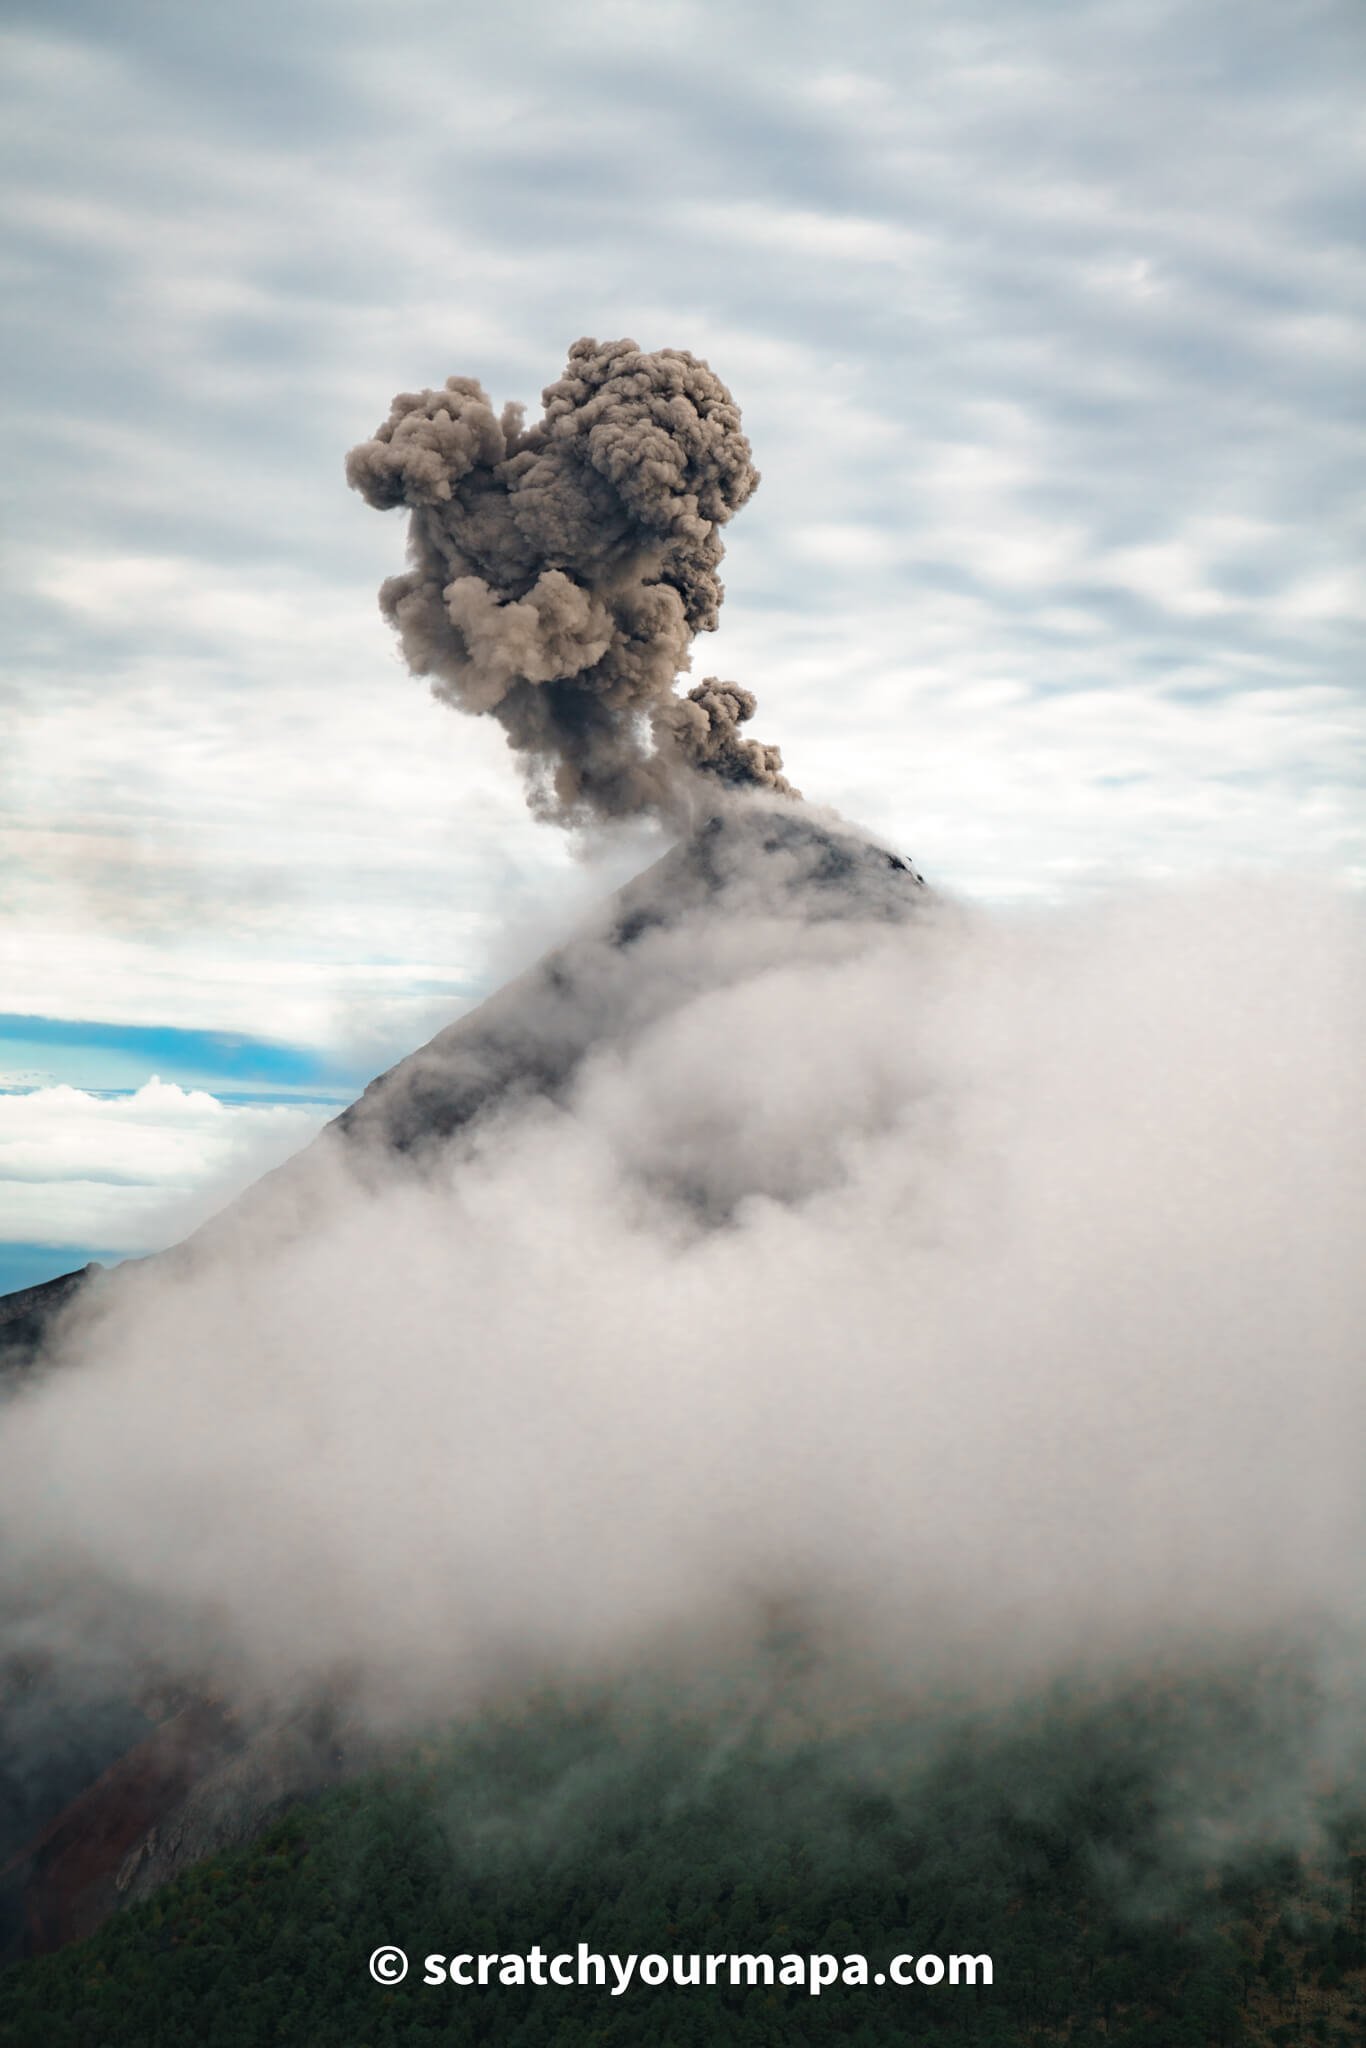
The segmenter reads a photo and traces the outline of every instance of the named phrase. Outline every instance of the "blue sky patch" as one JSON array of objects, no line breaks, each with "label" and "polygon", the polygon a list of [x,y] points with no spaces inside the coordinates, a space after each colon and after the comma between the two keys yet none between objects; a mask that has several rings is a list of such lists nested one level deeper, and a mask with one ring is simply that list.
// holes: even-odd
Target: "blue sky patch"
[{"label": "blue sky patch", "polygon": [[344,1067],[332,1056],[305,1047],[243,1035],[163,1026],[145,1026],[0,1013],[0,1084],[12,1088],[64,1083],[102,1093],[135,1090],[153,1074],[182,1087],[205,1089],[226,1101],[303,1100],[346,1103],[371,1076]]},{"label": "blue sky patch", "polygon": [[124,1254],[118,1251],[60,1246],[0,1243],[0,1295],[41,1283],[78,1270],[93,1260],[106,1267],[118,1263]]}]

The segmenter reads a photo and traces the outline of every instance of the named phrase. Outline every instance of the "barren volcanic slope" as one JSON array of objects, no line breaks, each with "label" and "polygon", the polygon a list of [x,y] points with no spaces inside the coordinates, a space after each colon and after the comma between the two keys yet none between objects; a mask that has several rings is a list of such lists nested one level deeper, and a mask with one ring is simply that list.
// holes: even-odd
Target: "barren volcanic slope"
[{"label": "barren volcanic slope", "polygon": [[[250,1263],[255,1246],[310,1227],[310,1213],[333,1196],[339,1178],[392,1175],[398,1157],[418,1176],[441,1165],[453,1137],[512,1097],[557,1099],[591,1051],[638,1036],[699,982],[723,985],[752,971],[754,934],[761,931],[767,958],[782,962],[786,932],[831,920],[897,920],[912,912],[924,885],[906,861],[802,810],[733,802],[614,898],[568,943],[380,1078],[311,1145],[183,1244],[139,1266],[188,1271],[219,1256]],[[134,1652],[106,1639],[88,1650],[7,1651],[0,1672],[0,1955],[52,1947],[226,1841],[239,1839],[291,1794],[324,1781],[345,1764],[344,1741],[332,1720],[311,1710],[247,1722],[194,1695],[195,1672],[139,1671]],[[62,1331],[70,1314],[96,1313],[146,1274],[90,1271],[0,1299],[0,1371],[17,1399],[32,1369],[62,1364]],[[689,1186],[684,1161],[675,1195],[704,1212],[718,1206],[717,1190]],[[0,1616],[9,1646],[42,1637],[21,1615]],[[693,943],[699,917],[708,937],[704,952]]]},{"label": "barren volcanic slope", "polygon": [[[302,1197],[319,1153],[376,1143],[384,1153],[424,1154],[514,1091],[556,1094],[593,1047],[653,1021],[670,984],[635,975],[633,946],[645,933],[672,931],[704,908],[709,930],[761,911],[777,921],[905,915],[924,884],[908,861],[803,808],[732,803],[615,896],[580,935],[379,1077],[297,1158],[266,1178],[273,1194],[296,1182]],[[82,1294],[82,1283],[111,1284],[94,1268],[0,1297],[0,1381],[34,1361],[62,1312]],[[260,1197],[251,1190],[219,1218],[162,1258],[179,1259],[231,1229],[247,1228]],[[719,980],[740,972],[721,945],[714,970]],[[692,958],[691,972],[706,974],[706,963]]]}]

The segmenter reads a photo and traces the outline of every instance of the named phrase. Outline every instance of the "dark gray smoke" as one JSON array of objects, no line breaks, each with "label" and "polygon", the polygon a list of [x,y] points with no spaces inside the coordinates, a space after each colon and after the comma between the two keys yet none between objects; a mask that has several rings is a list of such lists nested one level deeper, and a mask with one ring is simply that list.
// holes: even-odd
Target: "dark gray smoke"
[{"label": "dark gray smoke", "polygon": [[715,630],[722,598],[720,529],[759,483],[734,399],[707,365],[684,350],[642,353],[632,340],[573,345],[564,376],[544,391],[545,416],[525,429],[522,408],[509,403],[499,416],[476,380],[453,375],[441,390],[396,396],[386,423],[347,457],[347,479],[375,508],[410,507],[410,571],[383,584],[380,606],[398,631],[409,666],[459,709],[496,716],[523,764],[537,814],[567,823],[682,808],[694,774],[792,795],[777,749],[741,735],[756,706],[751,693],[711,677],[680,698],[674,687],[696,632]]}]

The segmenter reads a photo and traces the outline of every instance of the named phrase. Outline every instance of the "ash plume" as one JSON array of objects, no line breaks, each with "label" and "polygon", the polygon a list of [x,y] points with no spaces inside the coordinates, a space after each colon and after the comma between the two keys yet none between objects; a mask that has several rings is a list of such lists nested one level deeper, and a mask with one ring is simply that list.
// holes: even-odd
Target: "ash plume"
[{"label": "ash plume", "polygon": [[740,733],[756,708],[750,692],[710,677],[681,697],[674,690],[697,632],[715,630],[722,598],[720,529],[751,496],[759,480],[732,395],[706,363],[681,349],[644,353],[629,338],[603,344],[585,337],[572,345],[564,376],[543,391],[544,416],[529,428],[515,403],[498,413],[477,380],[452,375],[442,389],[398,394],[386,422],[347,457],[347,480],[377,510],[408,506],[410,569],[381,586],[380,606],[398,632],[408,666],[456,708],[497,718],[524,767],[533,810],[567,825],[646,812],[684,813],[695,776],[796,796],[783,774],[780,751]]}]

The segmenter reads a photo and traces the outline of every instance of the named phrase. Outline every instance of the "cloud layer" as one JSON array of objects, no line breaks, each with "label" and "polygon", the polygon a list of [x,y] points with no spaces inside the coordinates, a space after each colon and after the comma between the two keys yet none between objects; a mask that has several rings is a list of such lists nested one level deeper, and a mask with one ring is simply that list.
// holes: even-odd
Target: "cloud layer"
[{"label": "cloud layer", "polygon": [[312,1137],[331,1111],[309,1104],[226,1104],[206,1091],[185,1089],[153,1077],[131,1094],[102,1096],[61,1084],[0,1094],[0,1242],[113,1247],[128,1252],[154,1251],[181,1235]]},{"label": "cloud layer", "polygon": [[10,8],[5,33],[9,349],[6,748],[0,774],[3,934],[18,1009],[93,1017],[106,994],[140,1017],[258,1031],[374,1029],[403,979],[476,981],[507,909],[567,882],[567,863],[527,821],[498,735],[441,718],[396,665],[371,592],[393,566],[391,537],[346,494],[339,464],[388,392],[468,367],[491,390],[535,403],[551,348],[585,330],[690,348],[725,368],[766,482],[732,534],[716,667],[757,690],[798,785],[910,847],[931,875],[984,896],[1070,894],[1115,871],[1191,873],[1234,863],[1362,868],[1360,422],[1355,386],[1366,294],[1360,161],[1351,148],[1365,56],[1352,2],[1145,5],[845,7],[835,45],[823,8],[677,4],[642,17],[600,0],[565,16],[518,0],[476,24],[418,0],[384,23],[300,0],[257,48],[208,10]]},{"label": "cloud layer", "polygon": [[325,1147],[182,1261],[113,1278],[66,1340],[71,1364],[9,1409],[0,1438],[0,1551],[30,1595],[98,1582],[164,1656],[234,1688],[346,1681],[382,1713],[471,1700],[510,1678],[609,1672],[661,1643],[744,1637],[771,1600],[793,1602],[825,1644],[897,1684],[1041,1679],[1060,1668],[1309,1631],[1361,1651],[1362,1314],[1364,978],[1354,912],[1334,893],[1286,885],[1136,893],[1084,912],[989,917],[909,892],[906,920],[871,898],[831,916],[742,869],[725,908],[642,929],[626,954],[580,946],[545,1023],[590,1048],[569,1085],[515,1088],[421,1166]]}]

